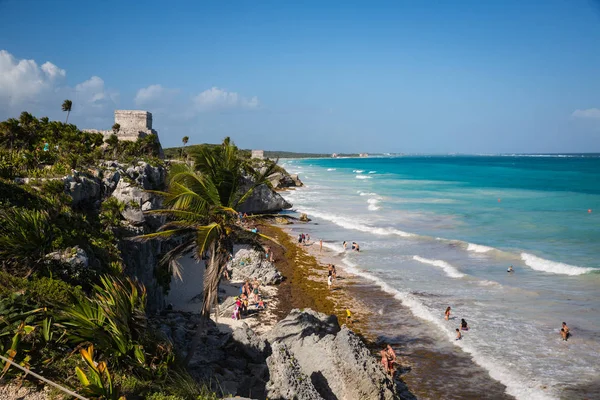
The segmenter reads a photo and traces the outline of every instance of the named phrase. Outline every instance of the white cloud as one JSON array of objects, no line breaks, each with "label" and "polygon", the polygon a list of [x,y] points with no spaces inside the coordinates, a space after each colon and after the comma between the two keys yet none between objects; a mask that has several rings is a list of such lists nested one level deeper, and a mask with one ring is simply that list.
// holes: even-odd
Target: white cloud
[{"label": "white cloud", "polygon": [[[72,99],[73,103],[72,121],[84,128],[89,127],[106,128],[112,119],[112,114],[118,100],[118,92],[106,88],[105,83],[99,76],[93,76],[89,79],[74,86],[68,86],[65,79],[67,74],[65,70],[50,62],[46,62],[40,65],[34,60],[18,60],[6,50],[0,50],[0,120],[18,115],[21,111],[26,110],[37,116],[47,116],[62,120],[63,116],[60,106],[64,99]],[[98,121],[102,121],[104,126],[98,125]]]},{"label": "white cloud", "polygon": [[245,109],[249,110],[258,109],[260,105],[258,98],[256,96],[249,98],[244,97],[235,92],[230,92],[213,86],[211,89],[206,90],[195,96],[192,99],[195,109],[201,111],[233,109]]},{"label": "white cloud", "polygon": [[588,109],[579,109],[575,110],[572,114],[573,117],[582,118],[596,118],[600,119],[600,109],[598,108],[592,108]]},{"label": "white cloud", "polygon": [[40,66],[33,60],[18,60],[11,54],[4,50],[0,50],[0,104],[12,106],[18,105],[24,102],[38,100],[40,96],[52,90],[66,75],[66,71],[49,62],[47,62]]},{"label": "white cloud", "polygon": [[155,84],[138,90],[134,100],[135,104],[139,107],[144,106],[151,106],[158,107],[172,102],[175,96],[179,90],[166,88],[159,84]]}]

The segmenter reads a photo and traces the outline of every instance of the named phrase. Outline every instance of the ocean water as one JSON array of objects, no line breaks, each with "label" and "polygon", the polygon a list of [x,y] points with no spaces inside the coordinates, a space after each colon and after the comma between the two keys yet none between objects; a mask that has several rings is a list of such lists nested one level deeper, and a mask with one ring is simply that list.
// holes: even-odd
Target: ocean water
[{"label": "ocean water", "polygon": [[[582,398],[599,394],[576,388],[597,387],[600,380],[600,156],[416,156],[412,157],[284,160],[280,163],[290,172],[299,174],[306,187],[283,194],[298,212],[305,212],[317,224],[311,233],[313,239],[323,239],[326,246],[338,252],[348,270],[368,279],[403,305],[422,323],[421,327],[441,345],[454,345],[506,387],[506,394],[522,399]],[[461,318],[468,320],[470,328],[461,341],[453,340]],[[564,320],[574,334],[566,343],[560,339],[559,330]],[[361,252],[343,251],[343,240],[360,244]],[[445,322],[443,315],[446,306],[452,306],[454,319]],[[512,264],[515,272],[510,274],[505,270]]]}]

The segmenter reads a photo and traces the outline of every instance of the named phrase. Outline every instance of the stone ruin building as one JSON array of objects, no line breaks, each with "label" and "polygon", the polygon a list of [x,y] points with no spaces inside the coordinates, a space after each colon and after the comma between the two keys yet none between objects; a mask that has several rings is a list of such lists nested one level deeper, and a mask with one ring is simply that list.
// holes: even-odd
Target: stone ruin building
[{"label": "stone ruin building", "polygon": [[[148,135],[153,134],[158,137],[158,132],[152,128],[153,122],[152,114],[148,111],[136,110],[114,110],[114,118],[115,124],[120,124],[120,129],[116,134],[119,140],[128,141],[135,141]],[[112,134],[115,134],[112,129],[108,130],[103,130],[87,129],[86,132],[102,133],[104,136],[104,140],[108,139]],[[162,145],[160,151],[162,156]]]}]

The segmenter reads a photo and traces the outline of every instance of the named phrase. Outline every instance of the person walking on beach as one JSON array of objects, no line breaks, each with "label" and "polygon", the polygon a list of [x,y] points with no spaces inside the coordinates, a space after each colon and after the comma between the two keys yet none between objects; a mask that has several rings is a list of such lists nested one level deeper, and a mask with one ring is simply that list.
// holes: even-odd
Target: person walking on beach
[{"label": "person walking on beach", "polygon": [[337,276],[337,274],[335,265],[331,265],[332,269],[332,278],[335,283]]},{"label": "person walking on beach", "polygon": [[445,320],[449,320],[450,316],[451,308],[452,307],[448,306],[445,312]]},{"label": "person walking on beach", "polygon": [[298,237],[298,244],[300,245],[302,242],[302,234],[299,234]]},{"label": "person walking on beach", "polygon": [[319,242],[320,248],[319,253],[323,252],[322,251],[323,245],[323,241],[321,238]]},{"label": "person walking on beach", "polygon": [[330,289],[331,291],[332,287],[333,284],[331,271],[329,271],[327,281],[329,291]]}]

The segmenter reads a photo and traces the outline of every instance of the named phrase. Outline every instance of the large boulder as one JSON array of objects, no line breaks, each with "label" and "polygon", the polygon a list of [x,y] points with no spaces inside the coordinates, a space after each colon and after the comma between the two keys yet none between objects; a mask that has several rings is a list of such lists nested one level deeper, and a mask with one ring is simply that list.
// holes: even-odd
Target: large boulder
[{"label": "large boulder", "polygon": [[[278,212],[292,207],[292,205],[288,202],[279,194],[265,184],[261,184],[256,187],[248,199],[239,207],[239,211],[244,213],[259,214]],[[247,190],[251,187],[252,183],[248,178],[242,185],[241,190],[243,191]]]},{"label": "large boulder", "polygon": [[265,254],[244,245],[234,247],[234,254],[227,267],[231,272],[231,279],[234,281],[242,281],[246,279],[258,279],[262,284],[269,285],[279,284],[284,278],[276,268],[274,264],[264,259]]},{"label": "large boulder", "polygon": [[400,397],[392,380],[387,376],[361,340],[345,326],[340,329],[336,316],[329,316],[309,310],[302,311],[295,309],[286,318],[277,323],[268,335],[274,353],[279,344],[284,344],[299,365],[302,373],[310,378],[314,387],[324,399],[395,399]]},{"label": "large boulder", "polygon": [[306,400],[322,400],[323,398],[316,389],[310,379],[304,372],[298,361],[284,343],[274,343],[272,350],[272,354],[267,360],[267,364],[269,368],[270,379],[266,386],[267,398],[275,400],[285,400],[289,399]]},{"label": "large boulder", "polygon": [[72,199],[72,204],[76,206],[84,204],[93,204],[101,198],[103,194],[103,188],[101,180],[97,178],[92,178],[75,173],[64,178],[63,181],[65,184],[65,191]]}]

